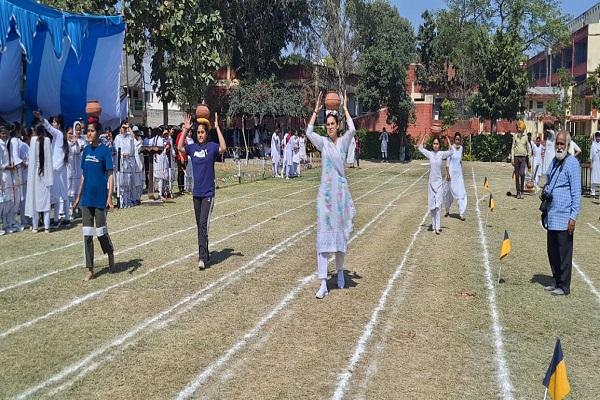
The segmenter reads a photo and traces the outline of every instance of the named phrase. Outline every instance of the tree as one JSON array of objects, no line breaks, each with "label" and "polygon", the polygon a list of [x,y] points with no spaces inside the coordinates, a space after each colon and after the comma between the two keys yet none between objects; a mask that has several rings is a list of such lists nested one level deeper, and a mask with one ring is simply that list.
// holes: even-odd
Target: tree
[{"label": "tree", "polygon": [[168,123],[168,103],[183,98],[186,103],[191,104],[204,96],[203,90],[212,79],[212,74],[220,65],[219,45],[224,34],[219,11],[211,8],[205,1],[183,0],[130,0],[123,5],[128,28],[126,39],[127,51],[134,56],[134,68],[140,72],[144,57],[147,53],[151,54],[151,78],[153,87],[163,103],[164,123]]},{"label": "tree", "polygon": [[554,93],[557,97],[556,99],[552,99],[547,102],[546,108],[547,112],[558,119],[561,129],[564,129],[567,118],[572,109],[573,104],[572,89],[575,83],[569,71],[562,68],[558,70],[558,86],[553,88]]},{"label": "tree", "polygon": [[75,13],[85,13],[108,14],[117,14],[115,7],[116,2],[111,0],[42,0],[40,2],[51,7]]},{"label": "tree", "polygon": [[445,131],[454,125],[458,119],[456,107],[456,103],[453,101],[448,99],[444,99],[441,105],[442,123],[442,130]]},{"label": "tree", "polygon": [[505,33],[498,31],[487,45],[481,49],[481,60],[484,67],[484,76],[479,88],[479,92],[474,95],[472,102],[474,110],[481,116],[492,121],[492,132],[495,132],[496,122],[500,118],[515,119],[521,110],[521,104],[528,85],[528,76],[527,71],[523,66],[526,59],[520,51],[522,43],[514,32]]},{"label": "tree", "polygon": [[306,35],[311,23],[310,10],[314,8],[314,0],[273,0],[269,1],[257,0],[212,0],[212,4],[220,10],[226,36],[223,48],[230,53],[230,60],[233,66],[243,78],[252,80],[270,78],[279,68],[281,60],[281,52],[291,43],[299,40]]},{"label": "tree", "polygon": [[411,25],[407,20],[400,16],[397,9],[384,0],[377,0],[368,3],[363,1],[357,2],[356,7],[355,21],[357,46],[359,50],[358,67],[359,80],[358,89],[358,97],[366,110],[377,110],[383,107],[387,107],[387,122],[394,125],[400,136],[400,159],[404,161],[404,156],[406,141],[406,129],[414,117],[414,109],[412,101],[406,90],[406,76],[408,65],[416,58],[416,40]]},{"label": "tree", "polygon": [[278,116],[302,117],[307,115],[307,111],[304,105],[304,93],[302,88],[294,87],[288,84],[285,85],[277,84],[271,79],[269,80],[259,80],[254,82],[246,81],[232,91],[230,95],[227,115],[231,117],[236,116],[242,116],[242,134],[246,149],[246,162],[248,159],[249,151],[245,131],[245,123],[247,118],[257,118],[260,125],[265,116],[280,117]]},{"label": "tree", "polygon": [[600,110],[600,64],[588,77],[586,80],[586,85],[591,93],[592,97],[591,104],[594,109]]}]

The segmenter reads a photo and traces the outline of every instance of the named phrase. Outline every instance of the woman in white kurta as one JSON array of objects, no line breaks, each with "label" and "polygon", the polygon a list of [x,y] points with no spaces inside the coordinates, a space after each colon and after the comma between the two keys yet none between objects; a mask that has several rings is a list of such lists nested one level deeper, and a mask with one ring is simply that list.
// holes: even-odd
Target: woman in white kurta
[{"label": "woman in white kurta", "polygon": [[531,141],[531,150],[532,166],[532,170],[534,174],[533,178],[536,188],[539,188],[539,179],[542,174],[543,164],[543,160],[542,156],[545,148],[541,143],[541,137],[539,136],[535,138],[535,142]]},{"label": "woman in white kurta", "polygon": [[294,134],[291,139],[292,145],[292,164],[293,162],[292,171],[292,176],[295,177],[299,176],[300,172],[300,164],[301,158],[300,160],[299,145],[299,138],[297,132],[298,131],[294,131]]},{"label": "woman in white kurta", "polygon": [[[69,129],[67,132],[67,136],[69,145],[69,151],[67,167],[68,185],[68,193],[69,201],[72,203],[78,194],[82,174],[81,163],[81,157],[82,151],[85,146],[85,142],[83,138],[81,138],[81,122],[76,122],[73,129]],[[64,216],[69,219],[67,220],[72,221],[72,210],[68,210],[69,215]]]},{"label": "woman in white kurta", "polygon": [[51,141],[46,135],[46,130],[42,124],[35,126],[35,135],[31,138],[28,157],[29,161],[27,185],[27,190],[25,210],[25,215],[32,218],[32,232],[38,232],[38,225],[39,213],[42,212],[44,217],[44,228],[48,234],[50,227],[50,211],[51,193],[53,182],[53,171],[52,148]]},{"label": "woman in white kurta", "polygon": [[600,185],[600,131],[596,131],[594,137],[590,150],[591,168],[591,193],[594,197],[596,194],[596,190]]},{"label": "woman in white kurta", "polygon": [[379,141],[381,142],[380,149],[382,156],[382,161],[386,161],[388,157],[388,147],[389,135],[387,132],[385,127],[384,127],[382,132],[379,137]]},{"label": "woman in white kurta", "polygon": [[342,136],[338,137],[339,124],[337,115],[329,114],[326,119],[326,125],[327,137],[320,136],[313,131],[317,115],[322,106],[321,102],[322,94],[320,94],[313,114],[307,128],[306,135],[311,142],[322,153],[322,164],[321,181],[317,198],[317,233],[316,237],[317,257],[317,270],[320,286],[316,294],[317,298],[321,299],[328,293],[326,281],[327,273],[328,258],[331,253],[335,253],[338,287],[342,289],[345,285],[344,274],[344,259],[347,248],[347,242],[352,230],[355,211],[344,169],[344,164],[350,143],[355,134],[355,130],[353,122],[347,108],[347,96],[344,96],[344,108],[348,129]]},{"label": "woman in white kurta", "polygon": [[453,139],[454,143],[452,145],[448,138],[448,147],[451,152],[451,156],[447,158],[446,163],[447,181],[448,181],[446,193],[444,200],[446,212],[446,216],[449,216],[449,211],[453,201],[456,200],[459,208],[459,215],[461,220],[465,220],[465,214],[467,206],[467,196],[464,183],[462,165],[463,148],[462,143],[462,139],[460,133],[456,132]]},{"label": "woman in white kurta", "polygon": [[288,132],[285,137],[284,160],[283,166],[286,179],[289,179],[293,174],[293,141],[292,137],[291,132]]},{"label": "woman in white kurta", "polygon": [[272,177],[276,177],[280,175],[278,173],[278,168],[281,158],[280,150],[281,146],[281,142],[280,139],[279,134],[276,130],[272,135],[271,140],[271,149],[272,171]]},{"label": "woman in white kurta", "polygon": [[63,132],[63,121],[62,116],[56,116],[51,119],[51,122],[42,118],[41,114],[34,112],[34,116],[43,121],[45,129],[49,132],[52,137],[53,183],[51,197],[51,202],[54,208],[54,224],[58,225],[62,204],[62,213],[66,216],[70,207],[70,202],[68,196],[68,183],[67,172],[68,150],[68,145]]},{"label": "woman in white kurta", "polygon": [[430,211],[432,219],[432,226],[433,230],[436,234],[440,234],[441,230],[441,220],[440,216],[441,212],[443,193],[442,162],[452,155],[452,151],[440,151],[440,141],[438,137],[434,138],[432,143],[433,151],[429,151],[423,147],[425,138],[424,136],[419,146],[419,151],[429,160],[430,168],[428,190],[428,208]]},{"label": "woman in white kurta", "polygon": [[555,134],[553,130],[547,130],[545,136],[544,152],[543,161],[542,174],[546,176],[549,171],[549,169],[552,164],[552,162],[555,157]]}]

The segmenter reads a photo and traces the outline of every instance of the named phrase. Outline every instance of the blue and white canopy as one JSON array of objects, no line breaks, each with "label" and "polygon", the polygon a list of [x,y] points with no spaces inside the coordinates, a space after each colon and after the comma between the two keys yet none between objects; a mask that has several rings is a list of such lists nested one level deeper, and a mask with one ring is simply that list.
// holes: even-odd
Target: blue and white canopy
[{"label": "blue and white canopy", "polygon": [[[125,27],[122,16],[103,16],[81,15],[64,12],[42,5],[30,0],[0,0],[0,116],[8,121],[20,121],[24,110],[28,119],[33,110],[40,109],[45,117],[59,114],[63,115],[67,124],[85,116],[85,107],[87,100],[99,100],[102,106],[101,122],[106,126],[116,127],[122,118],[120,96],[120,75]],[[22,96],[23,68],[25,72],[25,84]],[[23,54],[26,60],[25,69],[22,60]]]}]

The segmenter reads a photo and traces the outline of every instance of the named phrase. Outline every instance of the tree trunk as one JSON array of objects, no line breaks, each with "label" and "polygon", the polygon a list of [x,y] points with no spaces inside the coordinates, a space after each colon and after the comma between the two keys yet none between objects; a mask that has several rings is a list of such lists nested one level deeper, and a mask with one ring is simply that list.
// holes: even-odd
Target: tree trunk
[{"label": "tree trunk", "polygon": [[167,102],[162,99],[161,99],[163,106],[163,125],[166,127],[168,124],[168,102]]},{"label": "tree trunk", "polygon": [[402,162],[406,161],[406,140],[407,140],[405,131],[399,131],[399,160]]}]

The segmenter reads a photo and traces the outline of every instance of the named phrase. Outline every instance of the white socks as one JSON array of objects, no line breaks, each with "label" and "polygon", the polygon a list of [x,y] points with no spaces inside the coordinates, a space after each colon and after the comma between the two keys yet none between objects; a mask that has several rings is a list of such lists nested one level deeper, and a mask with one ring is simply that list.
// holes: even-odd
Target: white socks
[{"label": "white socks", "polygon": [[321,279],[321,284],[319,289],[315,295],[316,298],[321,299],[325,297],[328,293],[326,279]]}]

